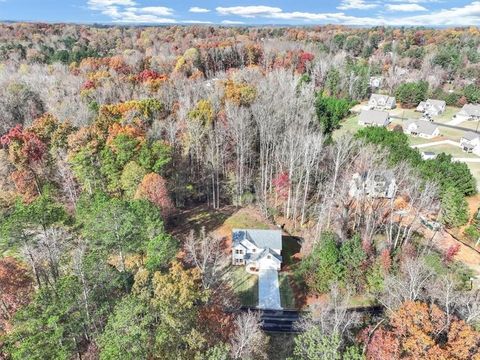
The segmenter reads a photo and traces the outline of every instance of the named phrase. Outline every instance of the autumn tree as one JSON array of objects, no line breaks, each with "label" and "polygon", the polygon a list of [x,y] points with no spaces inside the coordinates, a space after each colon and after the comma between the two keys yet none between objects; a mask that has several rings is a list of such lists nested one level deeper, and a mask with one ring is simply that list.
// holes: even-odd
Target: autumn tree
[{"label": "autumn tree", "polygon": [[154,173],[149,174],[145,175],[138,187],[135,196],[138,199],[147,199],[160,208],[163,217],[166,218],[174,212],[174,207],[169,195],[167,187],[167,183],[165,179],[158,174]]}]

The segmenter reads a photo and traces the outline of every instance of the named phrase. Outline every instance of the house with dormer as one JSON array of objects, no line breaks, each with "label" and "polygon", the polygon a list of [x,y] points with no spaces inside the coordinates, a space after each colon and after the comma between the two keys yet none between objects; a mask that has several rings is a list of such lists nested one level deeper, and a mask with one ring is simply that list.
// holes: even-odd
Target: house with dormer
[{"label": "house with dormer", "polygon": [[395,108],[396,106],[396,102],[395,97],[391,97],[387,95],[377,94],[372,94],[370,97],[368,104],[368,108],[370,109],[381,110],[390,110]]},{"label": "house with dormer", "polygon": [[282,234],[281,230],[235,229],[232,230],[232,265],[245,265],[248,269],[263,270],[280,270],[282,262],[282,258],[281,254],[282,248]]}]

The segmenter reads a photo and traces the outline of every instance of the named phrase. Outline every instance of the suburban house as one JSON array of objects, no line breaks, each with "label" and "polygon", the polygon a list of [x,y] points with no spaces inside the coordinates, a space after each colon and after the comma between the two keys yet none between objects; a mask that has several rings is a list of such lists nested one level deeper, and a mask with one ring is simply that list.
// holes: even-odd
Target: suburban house
[{"label": "suburban house", "polygon": [[359,125],[366,126],[378,126],[383,127],[387,126],[390,122],[390,118],[388,112],[376,110],[362,110],[359,117],[358,121]]},{"label": "suburban house", "polygon": [[280,270],[282,262],[282,258],[281,254],[282,248],[282,234],[281,230],[268,230],[246,229],[233,229],[232,234],[233,243],[232,248],[232,261],[233,265],[246,265],[249,270],[254,272],[267,269]]},{"label": "suburban house", "polygon": [[423,151],[425,152],[421,152],[421,156],[423,160],[427,160],[434,159],[437,157],[436,153],[427,151]]},{"label": "suburban house", "polygon": [[407,134],[424,138],[429,139],[439,136],[440,132],[439,131],[439,127],[430,121],[413,119],[415,120],[410,120],[406,121],[403,127],[404,133]]},{"label": "suburban house", "polygon": [[473,153],[479,156],[480,156],[480,134],[472,131],[467,131],[469,132],[465,132],[460,141],[460,144],[464,152]]},{"label": "suburban house", "polygon": [[462,108],[454,117],[457,118],[463,119],[463,121],[472,120],[480,120],[480,105],[478,104],[465,104]]},{"label": "suburban house", "polygon": [[425,101],[420,102],[420,103],[416,109],[416,111],[424,113],[431,116],[436,116],[442,114],[445,110],[446,106],[446,102],[442,100],[427,99],[429,100]]},{"label": "suburban house", "polygon": [[381,87],[383,82],[383,78],[378,76],[371,76],[369,80],[369,84],[371,88],[379,88]]},{"label": "suburban house", "polygon": [[397,187],[394,175],[392,171],[388,171],[376,172],[369,171],[362,173],[355,173],[352,178],[350,185],[349,196],[358,198],[365,196],[375,198],[393,198]]},{"label": "suburban house", "polygon": [[370,98],[368,104],[368,108],[370,109],[385,110],[390,110],[395,108],[396,104],[395,97],[391,97],[387,95],[376,94],[372,94]]}]

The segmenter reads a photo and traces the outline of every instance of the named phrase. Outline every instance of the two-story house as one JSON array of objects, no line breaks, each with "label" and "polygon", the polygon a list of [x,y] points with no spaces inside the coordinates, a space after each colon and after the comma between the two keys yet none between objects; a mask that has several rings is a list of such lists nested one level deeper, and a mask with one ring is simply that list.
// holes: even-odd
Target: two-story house
[{"label": "two-story house", "polygon": [[366,196],[372,198],[386,198],[390,199],[394,197],[397,187],[394,175],[392,171],[379,171],[377,172],[371,171],[360,173],[355,173],[352,177],[350,184],[349,196],[359,198]]},{"label": "two-story house", "polygon": [[233,244],[232,249],[232,265],[245,265],[250,269],[260,270],[271,269],[280,270],[282,262],[282,258],[281,254],[282,248],[282,234],[281,230],[235,229],[234,229],[233,228],[232,235]]},{"label": "two-story house", "polygon": [[441,114],[445,111],[446,107],[446,102],[442,100],[428,99],[428,100],[420,102],[421,103],[417,106],[416,111],[424,113],[431,116],[436,116]]},{"label": "two-story house", "polygon": [[470,153],[473,153],[479,156],[480,156],[480,134],[472,131],[469,131],[465,132],[460,141],[460,145],[461,145],[463,151]]},{"label": "two-story house", "polygon": [[368,108],[370,109],[383,110],[390,110],[395,108],[396,106],[396,102],[395,97],[391,97],[387,95],[377,94],[372,94],[370,97],[368,104]]}]

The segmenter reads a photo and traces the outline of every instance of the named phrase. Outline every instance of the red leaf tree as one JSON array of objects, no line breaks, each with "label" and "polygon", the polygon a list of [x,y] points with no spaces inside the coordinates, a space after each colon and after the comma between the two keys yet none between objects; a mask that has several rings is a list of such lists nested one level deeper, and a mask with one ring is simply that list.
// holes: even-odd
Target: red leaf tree
[{"label": "red leaf tree", "polygon": [[162,214],[164,218],[168,218],[172,213],[174,211],[174,207],[169,195],[166,181],[163,177],[158,174],[154,173],[149,173],[144,177],[137,190],[135,197],[139,199],[146,199],[150,201],[156,205],[161,209]]}]

